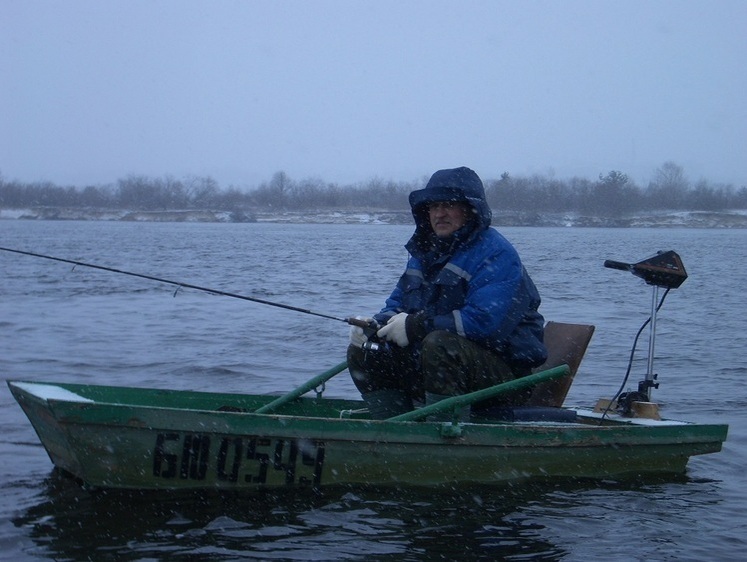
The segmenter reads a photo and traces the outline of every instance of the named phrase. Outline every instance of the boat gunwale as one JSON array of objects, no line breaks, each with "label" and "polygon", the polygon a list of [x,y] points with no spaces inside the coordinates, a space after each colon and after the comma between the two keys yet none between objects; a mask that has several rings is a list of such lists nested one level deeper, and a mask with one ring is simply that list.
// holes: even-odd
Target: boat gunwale
[{"label": "boat gunwale", "polygon": [[[643,438],[648,444],[671,442],[672,431],[680,434],[682,444],[725,441],[728,425],[619,417],[601,419],[601,414],[578,408],[567,408],[577,412],[581,422],[563,422],[486,420],[460,423],[456,426],[449,422],[371,420],[366,418],[329,417],[295,413],[266,413],[223,411],[213,409],[164,406],[126,402],[84,401],[40,397],[18,386],[16,381],[8,381],[8,385],[46,405],[60,424],[93,424],[134,429],[181,431],[200,431],[219,434],[284,434],[290,437],[304,436],[329,440],[349,440],[353,431],[361,442],[423,442],[444,443],[453,442],[478,446],[537,446],[538,442],[550,442],[549,446],[580,446],[594,440],[599,445],[637,446]],[[65,389],[89,387],[115,391],[119,388],[137,392],[199,395],[262,398],[273,400],[275,396],[210,393],[96,385],[84,385],[45,383],[26,383],[53,386]],[[318,400],[349,405],[351,400],[304,397],[299,397],[293,403],[304,403],[311,408]],[[178,413],[175,420],[165,422],[162,416],[157,425],[150,421],[169,411]],[[183,424],[186,411],[191,415],[189,429]],[[102,418],[92,419],[105,410],[111,411]],[[259,422],[249,427],[247,421]],[[324,436],[312,437],[316,433]]]}]

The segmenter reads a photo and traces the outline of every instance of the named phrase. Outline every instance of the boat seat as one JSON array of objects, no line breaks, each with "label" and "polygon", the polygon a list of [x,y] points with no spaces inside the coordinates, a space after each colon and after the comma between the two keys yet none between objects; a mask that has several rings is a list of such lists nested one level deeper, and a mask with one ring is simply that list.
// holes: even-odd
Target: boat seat
[{"label": "boat seat", "polygon": [[550,321],[546,325],[544,331],[544,342],[548,352],[548,357],[544,364],[534,369],[535,373],[565,364],[569,367],[570,373],[564,377],[541,383],[535,386],[525,406],[546,407],[553,407],[558,408],[562,406],[593,334],[595,328],[593,325],[573,324]]},{"label": "boat seat", "polygon": [[544,342],[548,351],[548,357],[544,364],[534,369],[535,373],[563,365],[568,365],[570,373],[563,377],[540,383],[533,388],[529,397],[524,404],[511,407],[486,405],[472,408],[476,419],[485,419],[503,421],[574,422],[576,417],[575,412],[561,408],[595,329],[594,325],[573,324],[550,321],[544,327]]}]

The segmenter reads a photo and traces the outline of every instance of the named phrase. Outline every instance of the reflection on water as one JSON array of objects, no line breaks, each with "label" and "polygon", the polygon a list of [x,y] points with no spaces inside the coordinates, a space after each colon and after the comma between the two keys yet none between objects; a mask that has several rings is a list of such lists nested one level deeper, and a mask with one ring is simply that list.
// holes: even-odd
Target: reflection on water
[{"label": "reflection on water", "polygon": [[[517,486],[434,489],[353,487],[318,491],[276,491],[250,494],[87,491],[63,474],[53,470],[37,498],[37,503],[13,520],[14,525],[27,529],[30,537],[53,559],[134,560],[187,557],[191,560],[215,560],[241,558],[304,560],[416,559],[427,552],[430,557],[450,560],[487,558],[549,560],[561,560],[567,551],[552,540],[562,523],[570,518],[604,519],[587,497],[598,489],[596,483],[562,482],[537,482]],[[649,481],[647,485],[609,482],[602,486],[606,503],[611,489],[640,499],[642,488],[656,495],[661,483]]]}]

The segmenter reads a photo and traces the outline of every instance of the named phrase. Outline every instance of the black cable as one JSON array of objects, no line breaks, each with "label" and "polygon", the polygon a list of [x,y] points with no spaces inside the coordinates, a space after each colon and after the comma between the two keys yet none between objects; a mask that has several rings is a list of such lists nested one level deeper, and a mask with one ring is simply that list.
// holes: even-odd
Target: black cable
[{"label": "black cable", "polygon": [[[635,336],[630,355],[626,372],[619,390],[617,391],[604,411],[600,420],[600,424],[608,413],[612,405],[622,393],[628,381],[630,375],[638,341],[640,336],[645,328],[652,320],[652,316],[650,316],[642,325]],[[661,308],[667,295],[672,287],[668,287],[662,296],[655,310],[658,312]]]}]

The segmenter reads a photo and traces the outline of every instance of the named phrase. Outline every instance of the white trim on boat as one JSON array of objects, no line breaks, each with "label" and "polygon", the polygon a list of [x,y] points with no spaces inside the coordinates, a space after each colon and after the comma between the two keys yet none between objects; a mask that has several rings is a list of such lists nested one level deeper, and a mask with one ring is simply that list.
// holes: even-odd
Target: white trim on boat
[{"label": "white trim on boat", "polygon": [[11,382],[10,384],[23,391],[45,401],[54,400],[72,402],[92,403],[93,401],[61,387],[45,384],[22,382]]},{"label": "white trim on boat", "polygon": [[578,416],[600,419],[604,418],[618,422],[628,423],[633,425],[654,426],[668,426],[691,425],[690,422],[686,422],[666,419],[664,420],[658,420],[647,418],[624,417],[614,412],[608,412],[606,415],[600,412],[595,412],[591,410],[578,408],[569,408],[577,413]]}]

